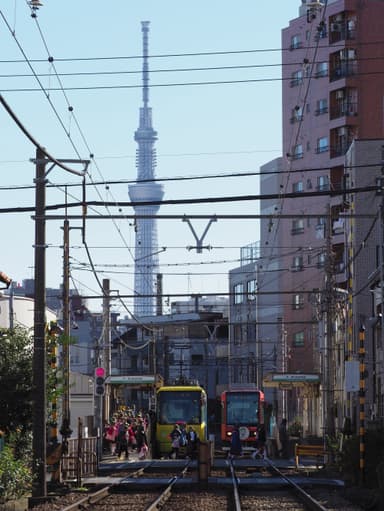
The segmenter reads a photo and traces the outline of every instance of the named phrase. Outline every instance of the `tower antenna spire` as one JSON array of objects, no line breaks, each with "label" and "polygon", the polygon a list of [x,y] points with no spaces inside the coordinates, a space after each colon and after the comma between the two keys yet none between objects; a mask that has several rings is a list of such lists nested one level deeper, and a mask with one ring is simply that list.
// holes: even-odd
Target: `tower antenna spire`
[{"label": "tower antenna spire", "polygon": [[143,104],[145,108],[148,106],[149,100],[149,78],[148,55],[148,39],[149,27],[150,21],[141,21],[142,28],[143,40],[143,64],[142,71],[143,93]]}]

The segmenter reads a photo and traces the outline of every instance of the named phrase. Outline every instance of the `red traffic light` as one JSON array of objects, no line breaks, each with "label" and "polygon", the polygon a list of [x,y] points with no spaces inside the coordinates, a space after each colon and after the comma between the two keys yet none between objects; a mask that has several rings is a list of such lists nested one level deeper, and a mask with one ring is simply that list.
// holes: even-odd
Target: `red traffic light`
[{"label": "red traffic light", "polygon": [[95,370],[95,375],[96,377],[100,377],[104,378],[105,376],[105,369],[102,367],[97,367]]}]

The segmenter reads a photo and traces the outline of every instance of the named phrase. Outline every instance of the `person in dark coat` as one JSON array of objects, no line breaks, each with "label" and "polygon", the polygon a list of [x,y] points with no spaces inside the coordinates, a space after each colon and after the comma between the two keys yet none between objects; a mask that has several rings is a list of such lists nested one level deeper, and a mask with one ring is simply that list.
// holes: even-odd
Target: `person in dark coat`
[{"label": "person in dark coat", "polygon": [[197,456],[197,450],[199,439],[197,434],[193,426],[189,426],[187,434],[187,456],[191,459],[195,459]]},{"label": "person in dark coat", "polygon": [[287,419],[283,418],[279,427],[279,439],[281,446],[279,453],[282,458],[287,458],[288,456],[288,440],[289,438],[287,428]]},{"label": "person in dark coat", "polygon": [[233,431],[232,432],[230,449],[229,453],[229,457],[233,458],[235,456],[241,456],[242,454],[242,447],[241,443],[239,430],[239,426],[236,424]]},{"label": "person in dark coat", "polygon": [[181,433],[180,428],[178,424],[175,424],[174,428],[173,429],[170,434],[171,444],[171,451],[169,455],[170,458],[177,459],[179,451],[180,445]]}]

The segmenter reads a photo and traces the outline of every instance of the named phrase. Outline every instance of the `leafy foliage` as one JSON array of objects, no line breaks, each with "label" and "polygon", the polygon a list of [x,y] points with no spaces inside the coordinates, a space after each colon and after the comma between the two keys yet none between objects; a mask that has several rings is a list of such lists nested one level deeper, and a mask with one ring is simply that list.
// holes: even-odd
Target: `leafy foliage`
[{"label": "leafy foliage", "polygon": [[0,428],[7,433],[18,429],[27,430],[31,430],[32,410],[32,352],[33,354],[32,342],[28,330],[19,327],[12,329],[0,329]]},{"label": "leafy foliage", "polygon": [[13,449],[10,445],[6,445],[0,453],[0,486],[2,487],[1,498],[5,501],[12,499],[18,498],[26,494],[31,489],[32,477],[30,467],[25,458],[16,458]]}]

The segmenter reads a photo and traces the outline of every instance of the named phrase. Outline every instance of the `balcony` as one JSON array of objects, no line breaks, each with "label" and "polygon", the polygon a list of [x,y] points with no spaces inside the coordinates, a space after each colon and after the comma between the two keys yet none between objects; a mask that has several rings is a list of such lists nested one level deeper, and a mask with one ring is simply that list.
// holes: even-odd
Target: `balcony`
[{"label": "balcony", "polygon": [[330,77],[330,82],[335,81],[344,78],[356,75],[358,71],[357,60],[341,62],[335,65],[331,70]]},{"label": "balcony", "polygon": [[350,142],[343,141],[343,142],[336,144],[331,146],[330,151],[330,158],[340,157],[345,155],[350,145]]},{"label": "balcony", "polygon": [[334,119],[346,116],[357,116],[358,114],[357,108],[358,108],[357,102],[344,102],[332,107],[331,112],[331,119]]}]

